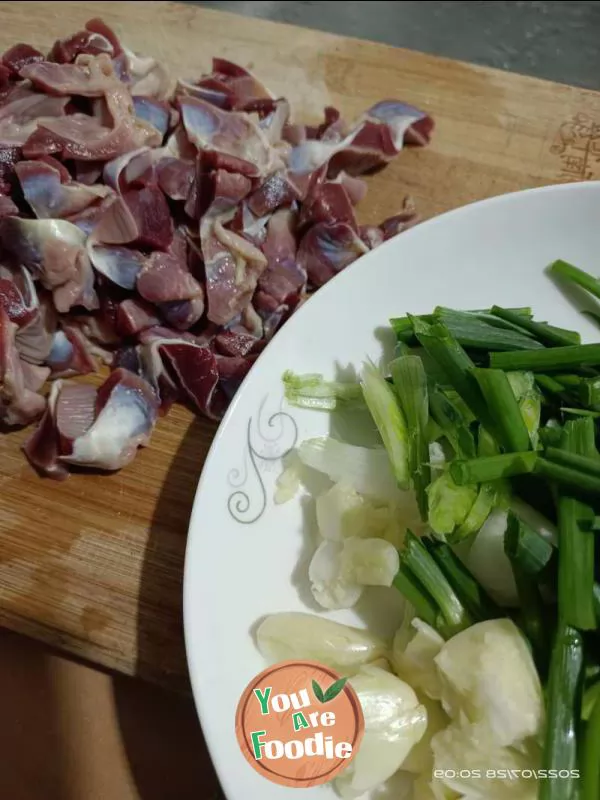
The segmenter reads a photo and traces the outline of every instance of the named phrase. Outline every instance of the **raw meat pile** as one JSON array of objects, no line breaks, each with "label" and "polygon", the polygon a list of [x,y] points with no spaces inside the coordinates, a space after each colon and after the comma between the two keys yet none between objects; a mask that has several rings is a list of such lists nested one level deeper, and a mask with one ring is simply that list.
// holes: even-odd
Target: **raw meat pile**
[{"label": "raw meat pile", "polygon": [[[130,53],[101,20],[91,20],[82,31],[55,43],[47,56],[26,44],[14,45],[0,60],[0,420],[5,428],[38,424],[23,448],[32,465],[43,475],[65,479],[70,464],[112,471],[132,461],[139,446],[147,445],[157,418],[175,402],[185,402],[201,414],[218,419],[263,346],[306,297],[357,258],[414,223],[414,211],[408,207],[378,226],[358,226],[353,209],[367,191],[359,175],[384,166],[408,143],[426,145],[434,124],[427,114],[394,100],[380,102],[349,127],[334,108],[326,108],[324,121],[317,128],[291,122],[289,102],[273,96],[251,73],[227,61],[214,58],[212,72],[196,81],[178,81],[174,89],[165,70],[155,59]],[[95,372],[101,362],[110,366],[111,374],[100,389],[64,378]],[[48,379],[51,387],[47,397],[42,393]]]}]

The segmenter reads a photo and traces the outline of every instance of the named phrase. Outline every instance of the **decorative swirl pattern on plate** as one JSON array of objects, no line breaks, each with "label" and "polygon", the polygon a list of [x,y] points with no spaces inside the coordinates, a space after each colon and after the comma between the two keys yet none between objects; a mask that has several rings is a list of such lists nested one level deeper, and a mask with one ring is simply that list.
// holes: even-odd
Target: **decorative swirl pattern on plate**
[{"label": "decorative swirl pattern on plate", "polygon": [[298,438],[297,424],[290,414],[281,410],[271,413],[265,418],[264,413],[267,397],[260,404],[257,417],[250,417],[247,424],[245,461],[241,468],[232,468],[228,474],[228,484],[234,490],[228,497],[227,506],[232,517],[241,524],[254,524],[263,514],[267,505],[267,494],[260,468],[261,462],[272,463],[281,460],[296,446]]}]

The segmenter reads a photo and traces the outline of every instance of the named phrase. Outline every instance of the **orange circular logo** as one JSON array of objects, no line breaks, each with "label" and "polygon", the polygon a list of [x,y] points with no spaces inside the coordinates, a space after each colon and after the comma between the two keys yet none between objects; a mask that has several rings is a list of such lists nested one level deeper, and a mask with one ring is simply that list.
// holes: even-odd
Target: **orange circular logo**
[{"label": "orange circular logo", "polygon": [[253,679],[244,692],[238,705],[236,717],[236,735],[243,754],[254,769],[266,778],[280,785],[291,787],[311,787],[329,782],[345,768],[356,754],[364,733],[364,719],[358,697],[347,681],[328,667],[312,661],[285,661],[272,666]]}]

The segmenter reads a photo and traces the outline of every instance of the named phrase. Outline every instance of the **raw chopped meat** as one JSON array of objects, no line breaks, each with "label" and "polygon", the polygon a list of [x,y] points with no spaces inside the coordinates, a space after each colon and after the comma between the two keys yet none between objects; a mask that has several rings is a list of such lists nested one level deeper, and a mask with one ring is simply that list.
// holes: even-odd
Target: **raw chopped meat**
[{"label": "raw chopped meat", "polygon": [[116,285],[124,289],[134,290],[138,276],[143,269],[148,259],[139,251],[124,246],[111,246],[95,245],[88,237],[87,244],[87,252],[94,269]]},{"label": "raw chopped meat", "polygon": [[310,284],[315,287],[320,287],[342,270],[362,255],[368,252],[368,248],[351,226],[343,222],[330,224],[322,222],[315,225],[306,233],[300,243],[298,251],[298,262],[302,269],[306,271]]},{"label": "raw chopped meat", "polygon": [[257,123],[246,113],[222,110],[203,100],[191,97],[182,97],[180,102],[183,124],[190,141],[199,149],[212,150],[241,159],[254,167],[253,177],[267,176],[278,167],[283,166],[281,159]]},{"label": "raw chopped meat", "polygon": [[[102,20],[92,18],[84,28],[55,42],[47,54],[25,43],[16,44],[0,57],[0,421],[9,427],[41,421],[23,448],[38,473],[57,479],[67,478],[71,464],[108,471],[123,467],[147,444],[158,416],[166,414],[173,402],[184,402],[200,414],[218,420],[265,345],[309,295],[355,260],[418,221],[412,202],[379,224],[362,225],[356,211],[368,188],[361,175],[382,168],[408,145],[427,145],[434,123],[427,113],[394,99],[381,100],[348,124],[338,109],[328,105],[321,123],[305,125],[293,118],[288,99],[273,94],[249,69],[222,58],[213,59],[211,72],[174,83],[156,57],[130,51]],[[68,380],[106,367],[113,370],[100,389]],[[52,380],[47,402],[43,383]]]},{"label": "raw chopped meat", "polygon": [[64,39],[56,41],[49,55],[49,60],[61,63],[71,63],[81,54],[95,55],[106,53],[112,58],[117,56],[123,51],[114,32],[100,20],[94,19],[86,23],[85,30],[76,33]]},{"label": "raw chopped meat", "polygon": [[61,330],[57,330],[54,334],[49,355],[46,360],[46,364],[51,368],[52,377],[68,377],[74,375],[83,375],[95,372],[97,367],[85,336],[79,328],[65,323]]},{"label": "raw chopped meat", "polygon": [[[97,392],[93,417],[86,416],[84,425],[74,427],[72,409],[64,409],[59,395],[56,412],[58,430],[61,436],[70,440],[62,444],[60,459],[72,464],[112,471],[119,469],[128,464],[135,457],[138,447],[148,445],[157,418],[158,402],[155,393],[145,380],[119,367],[114,371]],[[89,415],[91,403],[84,407]],[[63,433],[67,428],[69,433]]]},{"label": "raw chopped meat", "polygon": [[15,338],[17,327],[9,318],[4,308],[0,306],[0,422],[9,426],[22,426],[30,423],[42,415],[46,405],[46,399],[36,391],[41,387],[37,381],[27,383],[28,374],[17,350]]},{"label": "raw chopped meat", "polygon": [[117,368],[98,390],[90,386],[69,384],[58,381],[54,384],[47,411],[38,429],[26,444],[24,449],[32,464],[39,470],[50,477],[65,477],[64,463],[110,471],[118,470],[134,459],[138,448],[148,445],[157,417],[158,401],[150,385],[142,378],[122,368]]},{"label": "raw chopped meat", "polygon": [[62,313],[69,311],[72,306],[81,305],[89,310],[99,307],[95,289],[93,272],[85,248],[85,235],[81,230],[71,223],[64,220],[27,220],[15,217],[7,217],[0,221],[0,244],[22,264],[29,269],[35,279],[40,281],[44,287],[53,291],[55,304],[58,311]]},{"label": "raw chopped meat", "polygon": [[16,163],[14,169],[20,184],[25,199],[38,219],[63,219],[83,211],[103,198],[112,193],[109,187],[99,185],[87,186],[70,180],[67,172],[67,183],[60,172],[51,165],[42,160],[32,161],[24,161]]},{"label": "raw chopped meat", "polygon": [[7,68],[9,73],[12,78],[18,78],[21,69],[25,66],[37,62],[44,61],[44,56],[41,52],[27,44],[22,43],[13,46],[2,55],[1,64]]}]

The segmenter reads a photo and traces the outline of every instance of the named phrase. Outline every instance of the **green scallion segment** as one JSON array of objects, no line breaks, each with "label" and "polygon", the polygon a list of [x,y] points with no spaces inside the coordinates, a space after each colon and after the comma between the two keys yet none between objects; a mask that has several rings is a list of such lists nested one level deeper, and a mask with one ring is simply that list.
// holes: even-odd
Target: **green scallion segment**
[{"label": "green scallion segment", "polygon": [[421,344],[430,356],[436,362],[447,377],[448,382],[455,390],[474,416],[482,422],[491,432],[494,428],[492,418],[489,413],[480,389],[471,372],[475,365],[469,356],[444,325],[437,323],[433,325],[429,325],[416,318],[412,318],[415,333]]},{"label": "green scallion segment", "polygon": [[503,370],[475,368],[472,372],[481,389],[482,393],[495,422],[496,436],[500,444],[507,452],[521,452],[531,448],[530,436],[515,395],[506,374]]},{"label": "green scallion segment", "polygon": [[[538,569],[540,562],[529,557],[535,555],[525,548],[526,539],[531,546],[531,537],[538,535],[525,527],[513,513],[509,513],[507,529],[504,541],[505,553],[510,560],[520,605],[520,620],[523,630],[531,644],[536,664],[541,674],[545,675],[548,669],[549,653],[548,619],[544,609],[544,604],[537,578],[541,569]],[[540,553],[536,548],[535,556]]]},{"label": "green scallion segment", "polygon": [[492,314],[514,325],[519,326],[537,339],[541,343],[550,347],[576,345],[581,342],[581,337],[577,332],[555,327],[545,323],[541,323],[520,315],[509,309],[505,309],[498,306],[493,306],[491,310]]},{"label": "green scallion segment", "polygon": [[583,636],[575,629],[562,624],[555,638],[552,653],[547,693],[547,724],[542,766],[546,770],[564,771],[564,777],[540,781],[539,800],[573,800],[576,796],[578,780],[574,776],[578,767],[577,755],[578,743],[578,733],[581,705],[581,693],[584,664]]},{"label": "green scallion segment", "polygon": [[502,617],[502,612],[456,555],[450,546],[442,541],[429,538],[425,542],[427,548],[455,592],[474,620],[480,621],[486,619]]},{"label": "green scallion segment", "polygon": [[[528,336],[522,327],[513,325],[493,315],[491,309],[478,311],[457,311],[437,306],[433,313],[417,316],[424,322],[431,324],[439,320],[441,314],[445,311],[459,315],[464,323],[470,321],[474,323],[478,321],[486,323],[491,326],[514,331],[521,336]],[[412,318],[407,316],[390,319],[390,324],[399,341],[408,344],[413,344],[416,340],[414,334]],[[532,308],[522,308],[508,309],[523,318],[528,319],[532,317]]]},{"label": "green scallion segment", "polygon": [[[594,511],[571,494],[569,490],[561,487],[558,501],[559,545],[558,594],[559,617],[565,624],[581,630],[593,630],[596,626],[596,618],[594,602],[594,560],[595,536],[591,531],[583,529],[582,520],[593,521]],[[588,440],[591,422],[593,436],[593,421],[586,418],[567,422],[564,428],[561,446],[566,452],[577,454],[583,451],[589,452],[592,445]],[[600,478],[595,478],[600,484]]]},{"label": "green scallion segment", "polygon": [[600,477],[600,459],[592,457],[581,456],[576,453],[569,452],[563,449],[555,447],[547,447],[544,452],[545,458],[556,463],[590,475]]},{"label": "green scallion segment", "polygon": [[498,484],[495,482],[481,484],[476,498],[463,522],[457,527],[453,533],[448,535],[448,540],[453,544],[469,537],[477,533],[480,529],[497,503],[498,495]]},{"label": "green scallion segment", "polygon": [[422,361],[418,356],[408,355],[394,360],[390,365],[390,373],[404,413],[408,428],[409,467],[422,519],[426,522],[428,507],[426,490],[431,480],[431,470],[429,464],[429,444],[427,436],[429,412],[427,377]]},{"label": "green scallion segment", "polygon": [[579,370],[584,366],[588,365],[595,366],[600,365],[600,344],[584,344],[571,346],[509,352],[490,352],[489,361],[492,368],[508,370],[527,370],[537,372],[548,372],[569,369]]},{"label": "green scallion segment", "polygon": [[438,322],[445,325],[455,339],[465,348],[471,350],[500,351],[539,348],[544,346],[523,331],[515,331],[514,329],[500,328],[470,314],[438,306],[434,314],[434,324]]},{"label": "green scallion segment", "polygon": [[400,568],[393,581],[394,586],[414,608],[417,616],[433,628],[439,631],[440,623],[436,606],[433,600],[425,589],[410,571],[401,565]]},{"label": "green scallion segment", "polygon": [[469,420],[465,418],[460,408],[453,403],[444,391],[435,386],[429,391],[429,404],[431,416],[439,426],[444,435],[448,440],[459,457],[466,458],[473,458],[476,454],[476,447],[474,438],[469,426]]},{"label": "green scallion segment", "polygon": [[576,495],[586,497],[592,495],[598,495],[600,492],[600,478],[596,476],[548,460],[542,457],[538,457],[533,468],[534,473],[572,492]]},{"label": "green scallion segment", "polygon": [[440,632],[448,638],[473,624],[473,620],[437,564],[424,545],[411,531],[407,530],[404,548],[400,553],[401,571],[404,566],[424,588],[437,605],[443,621],[443,628]]},{"label": "green scallion segment", "polygon": [[600,280],[592,276],[571,264],[562,260],[557,260],[549,267],[548,273],[554,276],[563,279],[584,289],[596,297],[600,299]]},{"label": "green scallion segment", "polygon": [[537,453],[530,451],[526,451],[479,458],[466,461],[456,460],[450,463],[449,472],[457,485],[463,485],[483,483],[530,473],[534,471],[538,457]]},{"label": "green scallion segment", "polygon": [[510,560],[517,565],[522,572],[533,577],[539,577],[549,564],[554,553],[554,546],[512,512],[510,512],[504,542],[505,551]]}]

